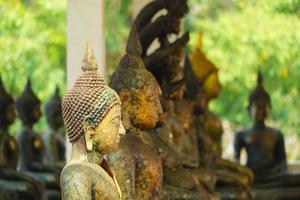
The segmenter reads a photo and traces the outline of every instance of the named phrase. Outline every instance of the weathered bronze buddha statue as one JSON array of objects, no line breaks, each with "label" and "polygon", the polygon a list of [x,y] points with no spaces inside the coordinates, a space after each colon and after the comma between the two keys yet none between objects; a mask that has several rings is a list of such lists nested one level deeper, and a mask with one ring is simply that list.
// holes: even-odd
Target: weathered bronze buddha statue
[{"label": "weathered bronze buddha statue", "polygon": [[[5,91],[3,84],[0,77],[0,191],[1,199],[5,200],[22,199],[44,199],[43,188],[43,184],[22,173],[17,171],[16,169],[19,156],[19,149],[18,145],[16,141],[13,137],[9,135],[8,128],[14,121],[16,116],[15,112],[14,101],[12,97]],[[6,192],[14,194],[13,195],[6,197]]]},{"label": "weathered bronze buddha statue", "polygon": [[83,71],[76,81],[74,86],[69,90],[63,98],[62,105],[62,113],[69,140],[72,144],[72,152],[70,160],[64,168],[61,174],[61,179],[62,199],[67,200],[82,199],[105,200],[114,200],[121,199],[121,193],[117,182],[113,172],[104,158],[105,155],[117,149],[119,141],[119,135],[125,133],[121,120],[121,104],[119,98],[115,91],[111,89],[101,77],[97,70],[97,66],[95,57],[89,44],[88,43],[81,67]]},{"label": "weathered bronze buddha statue", "polygon": [[62,126],[63,128],[63,123],[61,107],[61,98],[59,94],[59,88],[57,87],[53,96],[46,104],[45,107],[45,113],[48,126],[47,129],[43,135],[43,140],[45,144],[47,152],[46,162],[57,167],[62,169],[65,164],[65,142],[63,134],[61,131]]},{"label": "weathered bronze buddha statue", "polygon": [[[146,70],[141,58],[141,47],[134,26],[130,34],[126,49],[127,53],[122,59],[118,68],[113,74],[111,78],[111,85],[118,93],[122,102],[122,110],[123,120],[127,134],[121,138],[120,147],[116,154],[112,155],[110,159],[113,164],[122,189],[127,196],[125,199],[197,199],[203,198],[202,188],[193,175],[187,170],[183,169],[176,155],[158,136],[153,129],[156,125],[162,110],[159,97],[161,92],[157,82],[151,73]],[[162,176],[162,163],[164,165],[163,174],[169,174],[169,180]],[[161,185],[162,178],[164,178],[164,184]]]},{"label": "weathered bronze buddha statue", "polygon": [[131,30],[127,44],[126,51],[126,55],[122,58],[118,67],[111,77],[110,85],[119,94],[122,104],[122,118],[127,134],[121,137],[119,149],[116,153],[110,155],[109,159],[116,173],[123,195],[123,199],[159,199],[159,197],[162,181],[162,172],[161,161],[147,144],[143,140],[141,133],[145,128],[151,128],[155,126],[161,109],[159,102],[156,98],[152,96],[152,93],[158,93],[159,87],[148,80],[151,74],[145,70],[143,63],[140,57],[141,49],[136,32]]},{"label": "weathered bronze buddha statue", "polygon": [[262,75],[259,71],[258,75],[256,88],[251,93],[249,97],[249,103],[248,110],[250,115],[254,122],[253,126],[251,128],[238,132],[235,137],[234,150],[235,148],[235,157],[238,162],[240,161],[240,154],[242,149],[245,149],[247,154],[247,162],[246,166],[252,169],[255,175],[255,184],[256,188],[274,188],[274,190],[262,190],[261,192],[268,196],[265,198],[272,199],[276,199],[276,196],[281,196],[281,199],[300,199],[300,194],[299,190],[300,182],[300,174],[287,174],[287,161],[283,135],[280,130],[272,128],[266,125],[265,121],[271,109],[271,98],[264,88]]},{"label": "weathered bronze buddha statue", "polygon": [[[156,65],[161,67],[149,68],[159,82],[163,92],[163,97],[162,99],[164,111],[162,118],[163,124],[155,130],[161,138],[173,152],[167,151],[166,155],[169,165],[170,166],[164,165],[164,172],[168,170],[169,166],[177,167],[172,173],[164,173],[164,179],[166,180],[170,179],[174,185],[177,176],[177,181],[180,181],[180,175],[185,171],[193,175],[196,180],[204,187],[204,191],[201,193],[206,193],[206,198],[213,199],[219,198],[213,193],[215,182],[215,178],[210,170],[202,169],[198,168],[199,166],[197,146],[197,136],[191,123],[192,121],[192,113],[193,103],[182,98],[186,90],[185,83],[183,79],[183,69],[182,62],[184,58],[184,48],[188,40],[188,36],[186,40],[178,40],[174,43],[180,42],[179,45],[159,60],[156,60]],[[169,41],[161,41],[161,50],[163,47]],[[190,175],[185,175],[186,177],[190,177]]]},{"label": "weathered bronze buddha statue", "polygon": [[[189,162],[195,158],[199,157],[191,155],[197,154],[197,148],[194,149],[191,154],[187,154],[185,147],[191,150],[189,141],[185,142],[192,138],[186,137],[185,130],[185,122],[187,119],[183,120],[184,117],[180,117],[174,113],[174,103],[172,99],[176,96],[182,96],[185,86],[180,83],[182,79],[182,56],[177,56],[183,54],[183,48],[189,39],[188,32],[174,42],[169,42],[168,35],[172,33],[178,33],[180,26],[180,20],[184,15],[188,9],[185,1],[181,1],[182,5],[179,1],[174,4],[173,9],[169,10],[166,16],[163,16],[172,28],[169,30],[178,30],[174,32],[170,31],[165,31],[159,32],[160,24],[164,24],[159,19],[155,20],[151,23],[145,24],[145,28],[139,31],[141,42],[145,39],[149,45],[158,37],[161,46],[154,52],[149,55],[142,54],[144,63],[149,71],[153,74],[163,90],[163,98],[162,100],[165,112],[161,117],[163,122],[160,128],[145,131],[149,140],[148,143],[162,160],[163,166],[164,182],[163,189],[168,184],[180,188],[184,188],[190,195],[192,190],[198,190],[197,200],[202,194],[202,198],[217,198],[209,194],[214,184],[214,180],[210,173],[204,173],[198,169],[188,169],[184,168],[185,163]],[[142,45],[144,53],[148,51],[148,45]],[[209,185],[209,191],[203,190],[203,185]],[[146,37],[142,32],[147,30]],[[176,198],[184,198],[182,195]],[[172,16],[172,18],[167,18],[167,16]]]}]

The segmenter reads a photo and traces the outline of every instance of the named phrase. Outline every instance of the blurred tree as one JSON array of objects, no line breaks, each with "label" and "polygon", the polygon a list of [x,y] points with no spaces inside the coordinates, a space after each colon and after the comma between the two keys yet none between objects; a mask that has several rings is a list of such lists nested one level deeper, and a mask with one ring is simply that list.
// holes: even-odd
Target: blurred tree
[{"label": "blurred tree", "polygon": [[[16,97],[21,93],[25,85],[27,77],[31,78],[34,90],[43,103],[53,94],[56,84],[60,87],[63,92],[65,88],[66,44],[66,5],[67,1],[63,1],[57,0],[53,1],[41,0],[37,1],[23,0],[11,0],[13,1],[0,0],[0,50],[1,54],[0,65],[0,74],[8,91]],[[46,121],[43,118],[38,127],[41,132]],[[19,126],[14,126],[14,132]]]}]

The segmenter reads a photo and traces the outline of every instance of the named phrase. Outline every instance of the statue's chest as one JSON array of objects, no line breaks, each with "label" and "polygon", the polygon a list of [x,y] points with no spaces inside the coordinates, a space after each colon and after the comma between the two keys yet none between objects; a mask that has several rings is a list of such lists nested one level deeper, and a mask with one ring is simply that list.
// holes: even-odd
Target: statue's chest
[{"label": "statue's chest", "polygon": [[98,169],[92,176],[93,176],[95,181],[94,182],[92,192],[92,199],[95,200],[119,200],[119,195],[117,191],[116,187],[111,177],[110,177],[106,174],[103,173],[107,173]]},{"label": "statue's chest", "polygon": [[275,146],[276,142],[276,138],[273,134],[265,132],[261,131],[263,132],[251,133],[247,135],[246,134],[245,141],[248,147],[249,148],[253,151],[254,151],[266,154],[266,155],[269,154],[274,151]]}]

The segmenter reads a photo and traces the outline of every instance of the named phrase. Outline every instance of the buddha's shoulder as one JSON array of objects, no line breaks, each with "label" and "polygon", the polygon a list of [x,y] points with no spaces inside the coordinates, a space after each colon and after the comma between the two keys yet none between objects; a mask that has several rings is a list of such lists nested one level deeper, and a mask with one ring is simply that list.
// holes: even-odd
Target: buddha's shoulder
[{"label": "buddha's shoulder", "polygon": [[278,129],[271,127],[266,127],[266,132],[273,135],[277,137],[283,137],[283,136],[282,132]]},{"label": "buddha's shoulder", "polygon": [[76,177],[77,178],[84,179],[89,172],[90,171],[87,166],[82,163],[75,163],[73,164],[67,164],[63,169],[61,173],[61,179],[68,179],[70,177],[72,179]]}]

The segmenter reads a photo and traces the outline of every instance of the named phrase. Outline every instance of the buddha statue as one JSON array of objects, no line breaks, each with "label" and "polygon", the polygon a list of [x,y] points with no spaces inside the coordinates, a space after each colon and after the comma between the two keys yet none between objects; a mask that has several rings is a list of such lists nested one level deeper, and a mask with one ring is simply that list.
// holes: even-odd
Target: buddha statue
[{"label": "buddha statue", "polygon": [[122,136],[120,140],[120,145],[118,151],[109,156],[109,160],[115,171],[118,178],[124,199],[154,199],[159,199],[160,192],[162,181],[162,173],[161,160],[155,154],[147,144],[145,144],[141,137],[142,129],[155,126],[160,110],[160,104],[156,99],[148,94],[152,92],[158,92],[159,88],[151,83],[147,83],[147,79],[150,75],[144,68],[143,64],[139,56],[141,50],[136,33],[132,30],[130,33],[126,49],[126,55],[122,58],[118,67],[112,75],[110,81],[110,86],[119,94],[122,104],[122,119],[126,131],[126,135]]},{"label": "buddha statue", "polygon": [[20,165],[19,167],[21,171],[44,172],[53,172],[51,173],[58,172],[53,168],[44,164],[45,147],[40,135],[33,131],[33,125],[38,122],[42,114],[40,108],[40,101],[33,91],[31,87],[31,81],[28,79],[27,83],[23,92],[16,100],[16,108],[18,112],[22,125],[19,135],[18,140],[19,145],[20,143],[20,149],[22,149],[20,158]]},{"label": "buddha statue", "polygon": [[43,135],[43,140],[45,144],[46,148],[47,155],[46,162],[57,167],[62,169],[65,163],[65,140],[63,135],[61,131],[61,129],[63,126],[63,122],[61,108],[61,98],[59,94],[59,88],[57,87],[53,96],[46,104],[45,107],[45,114],[48,126],[47,129]]},{"label": "buddha statue", "polygon": [[[183,186],[178,183],[184,183],[182,176],[189,177],[193,176],[196,181],[201,185],[208,188],[206,192],[211,193],[214,187],[215,181],[214,175],[207,170],[203,170],[198,168],[197,144],[195,139],[196,135],[194,130],[187,131],[189,118],[192,107],[190,105],[184,109],[182,109],[183,113],[175,113],[176,107],[180,107],[182,96],[185,90],[185,85],[183,79],[183,70],[182,63],[184,54],[183,50],[189,39],[188,33],[186,33],[178,39],[171,43],[168,38],[168,33],[164,34],[160,34],[157,38],[160,42],[160,46],[157,50],[143,58],[143,60],[147,68],[155,77],[162,89],[162,104],[164,108],[164,112],[161,117],[161,127],[157,127],[155,133],[150,136],[154,138],[159,136],[163,143],[155,142],[158,150],[165,153],[160,153],[164,164],[164,178],[165,182]],[[185,180],[186,185],[194,185],[192,183]],[[146,52],[147,48],[142,50]],[[169,170],[171,168],[174,170]]]},{"label": "buddha statue", "polygon": [[83,72],[76,81],[74,86],[64,95],[62,102],[62,113],[69,141],[72,145],[71,159],[68,161],[61,174],[61,181],[62,199],[67,200],[81,199],[106,200],[114,200],[121,199],[121,193],[115,175],[104,158],[105,155],[114,151],[118,148],[119,136],[125,133],[121,120],[121,105],[120,100],[115,91],[108,86],[97,71],[97,67],[96,60],[90,45],[87,45],[81,68]]},{"label": "buddha statue", "polygon": [[14,101],[12,97],[8,94],[4,88],[1,78],[0,79],[0,191],[1,199],[7,200],[22,199],[29,199],[38,200],[46,198],[43,193],[44,192],[44,188],[43,184],[23,173],[17,171],[16,169],[19,157],[19,148],[17,143],[15,139],[9,134],[8,129],[11,124],[15,121],[16,116],[15,112]]},{"label": "buddha statue", "polygon": [[31,87],[31,81],[28,79],[27,83],[24,90],[21,95],[17,98],[16,103],[16,108],[18,112],[21,123],[21,129],[18,135],[18,143],[20,146],[20,160],[18,168],[19,170],[36,179],[46,184],[46,188],[47,196],[52,199],[60,199],[59,174],[60,170],[55,167],[45,163],[45,146],[42,139],[40,135],[33,130],[33,125],[38,122],[39,118],[41,117],[40,102],[38,98],[34,93]]},{"label": "buddha statue", "polygon": [[[162,111],[160,100],[161,89],[152,74],[146,70],[141,58],[141,47],[134,27],[133,25],[128,41],[126,49],[126,54],[122,59],[116,71],[112,74],[110,83],[111,87],[115,89],[119,95],[122,103],[122,117],[127,134],[121,137],[120,148],[115,154],[111,155],[110,160],[113,165],[120,182],[120,186],[126,197],[125,199],[201,199],[203,195],[201,186],[190,172],[182,168],[178,159],[173,152],[158,136],[153,129],[157,124]],[[177,174],[177,176],[172,176],[172,174]],[[162,178],[162,171],[164,175]],[[164,184],[162,185],[163,178]]]},{"label": "buddha statue", "polygon": [[246,166],[253,170],[255,177],[255,181],[254,181],[256,188],[273,188],[273,189],[260,191],[268,196],[264,198],[275,199],[279,196],[283,197],[278,199],[300,199],[300,194],[299,190],[300,182],[300,174],[289,174],[287,171],[287,160],[284,142],[284,137],[280,130],[270,127],[265,124],[265,121],[271,109],[271,100],[270,96],[263,86],[263,78],[260,72],[258,74],[256,87],[249,96],[249,103],[248,110],[250,115],[254,122],[253,126],[251,128],[238,132],[235,137],[234,150],[235,148],[235,159],[240,163],[240,156],[242,149],[246,149],[247,158],[247,162]]},{"label": "buddha statue", "polygon": [[[194,107],[195,121],[195,125],[197,130],[199,147],[199,159],[202,164],[209,167],[214,166],[217,177],[217,189],[223,193],[230,190],[226,187],[240,188],[241,194],[249,197],[246,198],[251,198],[250,187],[253,181],[253,173],[247,168],[232,162],[228,160],[222,159],[222,138],[223,130],[222,125],[218,117],[210,111],[208,105],[211,100],[218,97],[221,87],[218,76],[218,70],[206,57],[202,51],[202,39],[200,34],[198,43],[193,51],[188,56],[185,68],[190,70],[194,75],[194,79],[198,79],[200,85],[195,89],[191,89],[189,98],[194,99],[195,103]],[[241,195],[238,193],[234,194],[230,194],[229,196]],[[228,189],[223,190],[221,189],[225,187]],[[189,90],[192,87],[188,87]],[[232,190],[236,192],[236,189]],[[200,69],[205,68],[207,69]]]},{"label": "buddha statue", "polygon": [[[194,147],[190,148],[190,142],[196,144],[192,138],[192,137],[186,135],[184,125],[187,120],[179,116],[174,113],[174,101],[168,98],[172,96],[182,95],[185,86],[180,83],[182,79],[182,57],[177,56],[183,54],[183,48],[189,40],[189,36],[187,32],[173,42],[169,42],[168,36],[172,33],[179,33],[170,31],[166,32],[152,33],[152,31],[157,32],[159,31],[153,27],[158,28],[159,20],[155,21],[151,24],[145,25],[145,28],[139,31],[141,41],[143,44],[143,31],[147,30],[148,32],[147,42],[152,43],[157,38],[160,43],[160,47],[155,51],[148,55],[142,54],[143,61],[147,69],[153,74],[163,90],[163,96],[162,100],[165,111],[161,117],[164,122],[162,126],[154,131],[146,131],[150,133],[149,135],[154,142],[153,149],[161,158],[163,162],[164,182],[179,187],[183,187],[192,190],[196,188],[201,189],[201,195],[211,196],[207,198],[216,198],[209,194],[214,186],[214,177],[209,173],[204,172],[200,169],[188,169],[184,168],[184,164],[193,162],[193,167],[197,166],[197,156],[192,156],[198,153]],[[174,10],[169,10],[167,15],[171,16],[176,13],[172,18],[167,19],[169,24],[173,26],[174,30],[179,30],[180,20],[188,10],[185,0],[182,4],[176,4]],[[143,52],[148,52],[148,45],[142,45]],[[207,191],[203,191],[203,187],[209,187]],[[171,23],[175,18],[178,23]],[[171,89],[173,94],[168,94]],[[152,26],[154,30],[149,29]],[[192,180],[196,180],[197,184]],[[174,90],[171,88],[177,88]],[[180,12],[175,11],[176,9]]]}]

